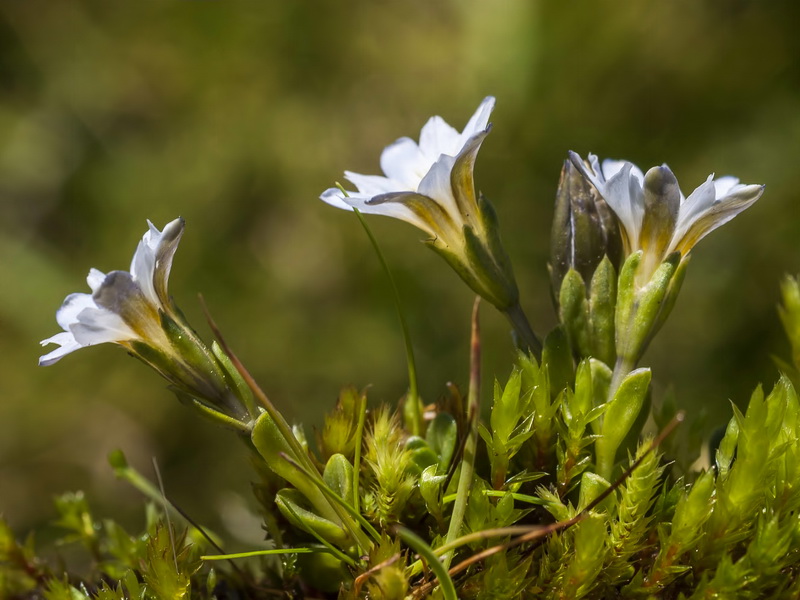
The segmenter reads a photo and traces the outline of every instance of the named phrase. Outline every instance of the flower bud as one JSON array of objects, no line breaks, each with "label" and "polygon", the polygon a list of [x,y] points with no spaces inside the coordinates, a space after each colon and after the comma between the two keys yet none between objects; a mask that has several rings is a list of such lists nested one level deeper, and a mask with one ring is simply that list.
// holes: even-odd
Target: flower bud
[{"label": "flower bud", "polygon": [[582,174],[572,161],[565,159],[556,196],[555,211],[551,235],[551,254],[550,273],[554,294],[558,296],[562,281],[569,270],[574,269],[580,274],[584,282],[590,282],[594,272],[604,256],[608,256],[615,267],[619,266],[622,254],[622,242],[616,218],[597,190]]}]

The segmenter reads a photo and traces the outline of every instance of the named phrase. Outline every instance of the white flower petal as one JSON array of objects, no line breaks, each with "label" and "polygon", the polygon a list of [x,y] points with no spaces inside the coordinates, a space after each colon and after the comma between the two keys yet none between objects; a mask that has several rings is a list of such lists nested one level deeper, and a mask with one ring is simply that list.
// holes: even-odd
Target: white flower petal
[{"label": "white flower petal", "polygon": [[496,99],[491,96],[487,96],[481,103],[476,111],[470,119],[464,129],[461,135],[460,145],[462,149],[473,136],[487,129],[490,116],[496,104]]},{"label": "white flower petal", "polygon": [[155,249],[160,239],[161,234],[149,220],[148,222],[150,229],[145,234],[139,243],[133,257],[130,268],[130,272],[133,278],[139,285],[146,298],[156,306],[158,302],[153,283],[156,263]]},{"label": "white flower petal", "polygon": [[634,167],[633,163],[625,162],[620,170],[607,180],[603,188],[599,190],[609,206],[615,213],[624,227],[630,247],[630,252],[638,250],[638,242],[641,230],[644,212],[644,196],[640,180],[633,171]]},{"label": "white flower petal", "polygon": [[[320,199],[329,204],[337,208],[350,211],[353,210],[352,206],[345,202],[345,196],[339,188],[329,188],[320,195]],[[353,193],[348,192],[352,198]]]},{"label": "white flower petal", "polygon": [[715,182],[713,180],[713,175],[709,175],[706,181],[695,189],[681,204],[676,228],[671,246],[675,245],[686,233],[693,223],[704,213],[713,206],[717,198]]},{"label": "white flower petal", "polygon": [[[359,193],[367,196],[371,196],[403,190],[404,186],[400,184],[395,180],[380,176],[370,175],[366,175],[345,171],[345,177],[357,187]],[[412,191],[416,190],[416,185],[413,189],[407,191]]]},{"label": "white flower petal", "polygon": [[607,181],[622,170],[626,165],[630,165],[630,175],[634,177],[638,180],[640,186],[643,186],[644,180],[644,175],[641,169],[632,163],[624,160],[607,159],[603,161],[602,166],[603,175],[606,181]]},{"label": "white flower petal", "polygon": [[108,310],[101,308],[86,308],[79,314],[78,322],[70,326],[70,330],[76,341],[82,346],[88,346],[101,343],[112,342],[117,342],[135,339],[139,337],[123,320],[120,316]]},{"label": "white flower petal", "polygon": [[78,316],[85,308],[97,308],[95,302],[90,294],[80,293],[74,293],[67,296],[62,305],[58,310],[56,314],[56,319],[61,328],[68,332],[70,326],[78,322]]},{"label": "white flower petal", "polygon": [[168,292],[168,282],[174,257],[185,227],[185,222],[183,218],[179,217],[166,225],[154,250],[155,254],[155,268],[152,282],[157,300],[157,304],[166,309],[171,303]]},{"label": "white flower petal", "polygon": [[415,141],[407,137],[402,137],[385,148],[381,154],[380,163],[381,168],[388,178],[388,181],[394,181],[396,186],[397,182],[402,186],[393,190],[385,190],[381,193],[402,189],[414,192],[436,157],[430,160],[425,157]]},{"label": "white flower petal", "polygon": [[59,360],[64,356],[83,347],[75,338],[71,332],[61,332],[41,342],[42,347],[49,344],[58,344],[60,347],[52,351],[47,354],[40,357],[38,362],[39,366],[48,366],[53,364]]},{"label": "white flower petal", "polygon": [[[364,201],[362,205],[357,205],[355,199],[352,205],[357,207],[362,213],[380,215],[392,217],[405,221],[428,233],[432,237],[436,237],[436,233],[426,219],[410,206],[415,206],[419,209],[426,202],[436,204],[431,200],[414,192],[394,192],[373,197]],[[431,211],[424,211],[429,219],[435,218],[435,215],[426,214]],[[441,209],[436,205],[437,210]]]},{"label": "white flower petal", "polygon": [[724,197],[716,199],[706,210],[698,212],[683,225],[681,237],[675,236],[671,245],[684,254],[689,252],[700,240],[713,231],[731,220],[758,200],[763,193],[765,187],[761,185],[743,185],[739,184],[733,186]]},{"label": "white flower petal", "polygon": [[344,196],[339,188],[329,188],[319,197],[325,202],[338,208],[351,211],[356,207],[362,214],[371,214],[392,217],[409,223],[419,228],[434,237],[436,237],[427,223],[403,202],[404,198],[418,196],[413,192],[392,192],[384,194],[370,195],[348,192],[349,196]]},{"label": "white flower petal", "polygon": [[106,274],[96,269],[92,268],[90,270],[86,280],[93,293],[94,292],[97,291],[104,281]]},{"label": "white flower petal", "polygon": [[451,174],[456,157],[442,154],[419,185],[418,193],[432,199],[439,204],[456,224],[463,224],[464,218],[459,212],[453,193],[451,182]]},{"label": "white flower petal", "polygon": [[419,146],[422,155],[430,162],[436,161],[440,155],[445,154],[453,156],[460,150],[461,144],[461,137],[458,131],[448,124],[440,116],[432,116],[421,130]]},{"label": "white flower petal", "polygon": [[589,153],[589,161],[592,168],[588,168],[580,155],[573,151],[569,151],[568,153],[573,164],[601,193],[606,181],[602,169],[599,168],[597,158],[594,154]]},{"label": "white flower petal", "polygon": [[716,198],[720,199],[727,195],[738,185],[740,181],[738,178],[731,176],[724,176],[714,180],[715,191],[716,193]]}]

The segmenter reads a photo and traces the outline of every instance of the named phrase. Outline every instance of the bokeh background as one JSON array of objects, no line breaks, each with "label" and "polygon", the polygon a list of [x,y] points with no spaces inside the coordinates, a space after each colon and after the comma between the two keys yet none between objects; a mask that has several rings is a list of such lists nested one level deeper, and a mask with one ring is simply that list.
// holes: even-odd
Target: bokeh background
[{"label": "bokeh background", "polygon": [[[567,149],[632,160],[645,168],[667,161],[688,193],[712,171],[767,185],[766,195],[752,209],[699,244],[676,309],[643,361],[654,368],[656,397],[671,393],[708,432],[730,416],[729,401],[743,404],[758,381],[770,385],[778,375],[771,356],[789,354],[775,312],[781,275],[800,270],[800,220],[796,211],[800,187],[800,2],[712,0],[555,2],[519,0],[386,1],[300,0],[237,4],[209,1],[112,3],[99,1],[46,2],[30,1],[0,4],[0,510],[20,534],[51,516],[54,493],[84,488],[99,514],[137,523],[141,496],[113,478],[105,456],[118,447],[148,476],[156,456],[169,494],[198,519],[249,544],[261,536],[246,520],[250,470],[240,442],[179,406],[156,375],[114,346],[87,348],[49,368],[37,368],[38,342],[58,331],[53,315],[67,293],[84,290],[88,267],[125,269],[149,218],[159,227],[181,214],[188,226],[174,265],[171,291],[198,330],[210,337],[195,295],[201,291],[231,343],[277,404],[312,433],[344,384],[369,385],[371,402],[393,402],[405,391],[404,348],[385,278],[355,217],[316,200],[343,170],[377,173],[380,149],[401,135],[415,136],[428,116],[438,113],[460,129],[485,95],[498,96],[493,131],[482,149],[476,172],[478,186],[494,201],[531,320],[541,333],[554,324],[546,268],[552,200]],[[465,383],[471,294],[443,262],[420,243],[421,233],[404,223],[377,218],[370,221],[398,278],[416,349],[424,398],[436,401],[448,381]],[[484,306],[485,380],[508,375],[512,351],[504,321]]]}]

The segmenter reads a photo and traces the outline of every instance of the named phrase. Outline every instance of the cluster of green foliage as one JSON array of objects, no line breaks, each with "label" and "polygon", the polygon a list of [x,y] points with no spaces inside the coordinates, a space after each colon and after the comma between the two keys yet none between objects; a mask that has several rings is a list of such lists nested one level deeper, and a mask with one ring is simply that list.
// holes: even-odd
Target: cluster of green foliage
[{"label": "cluster of green foliage", "polygon": [[[18,544],[5,524],[0,531],[0,597],[55,600],[112,599],[319,597],[401,599],[427,596],[450,598],[797,598],[800,592],[800,402],[790,376],[783,376],[768,395],[758,388],[743,413],[736,408],[706,468],[687,469],[669,455],[674,444],[653,438],[654,424],[646,425],[641,438],[628,443],[628,458],[615,463],[613,483],[596,472],[594,458],[605,420],[615,417],[589,360],[580,361],[569,385],[557,385],[572,362],[562,363],[556,342],[564,337],[556,331],[547,338],[542,363],[521,352],[505,385],[495,382],[490,416],[483,424],[462,524],[454,538],[447,539],[470,433],[477,416],[454,386],[439,404],[427,406],[425,436],[410,436],[398,415],[386,406],[367,411],[365,394],[346,388],[317,436],[315,453],[299,427],[294,436],[322,476],[306,474],[336,509],[345,508],[369,540],[365,544],[342,528],[324,516],[302,484],[287,487],[281,469],[260,468],[255,490],[265,512],[265,526],[274,548],[246,561],[200,562],[200,555],[211,547],[193,527],[174,526],[151,504],[143,533],[132,536],[111,520],[97,522],[81,493],[58,497],[56,526],[65,531],[58,544],[80,544],[91,564],[83,575],[71,574],[60,560],[47,562],[38,556],[32,538]],[[794,279],[786,279],[781,314],[794,346],[800,337],[800,288]],[[664,405],[652,414],[662,426],[673,416]],[[453,563],[438,561],[449,553]]]}]

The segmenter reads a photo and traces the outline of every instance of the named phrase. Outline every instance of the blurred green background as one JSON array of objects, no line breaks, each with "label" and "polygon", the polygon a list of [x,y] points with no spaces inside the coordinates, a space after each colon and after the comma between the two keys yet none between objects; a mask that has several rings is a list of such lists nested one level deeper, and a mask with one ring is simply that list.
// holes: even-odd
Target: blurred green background
[{"label": "blurred green background", "polygon": [[[354,216],[322,204],[316,197],[346,170],[377,174],[381,148],[403,134],[416,137],[426,118],[437,113],[460,129],[486,94],[498,96],[493,128],[475,169],[478,186],[495,202],[529,315],[540,333],[554,324],[546,268],[552,200],[567,149],[632,160],[645,168],[667,161],[688,193],[713,171],[768,185],[760,203],[699,244],[675,312],[643,360],[654,368],[657,398],[671,387],[693,419],[706,410],[708,430],[729,417],[728,399],[741,404],[760,380],[770,385],[778,375],[770,356],[789,354],[775,313],[780,275],[800,270],[800,220],[797,216],[800,149],[800,4],[794,1],[542,2],[515,0],[348,2],[328,0],[241,3],[205,2],[4,2],[0,7],[0,423],[0,510],[20,533],[50,516],[53,493],[82,487],[102,515],[135,520],[141,497],[114,479],[105,456],[118,447],[148,476],[157,457],[168,493],[197,518],[248,543],[261,537],[246,518],[250,475],[246,454],[235,437],[199,419],[178,404],[155,374],[110,345],[83,350],[50,368],[37,368],[38,341],[59,331],[53,315],[67,293],[84,290],[87,270],[126,268],[148,217],[159,227],[181,214],[188,226],[173,268],[172,294],[202,334],[209,337],[195,294],[201,291],[228,339],[277,405],[313,432],[343,384],[370,385],[371,402],[395,401],[407,386],[402,340],[383,274]],[[435,401],[448,381],[465,382],[470,293],[444,262],[418,242],[423,234],[403,223],[374,217],[371,222],[397,275],[415,344],[424,399]],[[486,381],[507,375],[513,353],[504,321],[486,305],[483,310]]]}]

